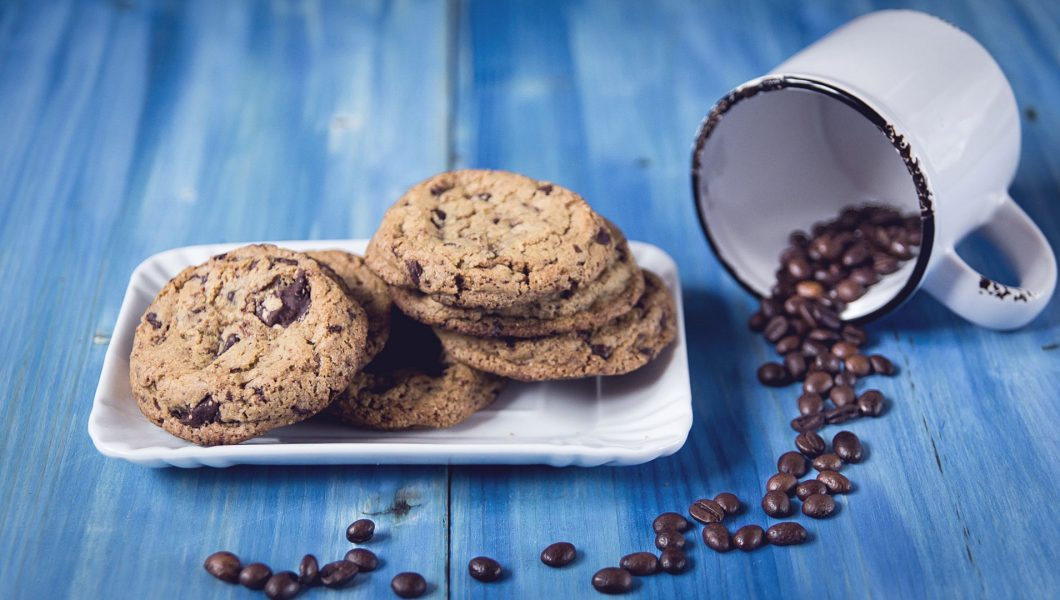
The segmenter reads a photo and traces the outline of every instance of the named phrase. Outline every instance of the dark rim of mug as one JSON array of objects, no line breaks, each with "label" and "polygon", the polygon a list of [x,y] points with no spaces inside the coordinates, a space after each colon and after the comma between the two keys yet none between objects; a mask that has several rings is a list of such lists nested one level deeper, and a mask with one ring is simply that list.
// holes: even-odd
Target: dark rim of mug
[{"label": "dark rim of mug", "polygon": [[888,120],[858,97],[831,83],[803,77],[777,76],[764,78],[735,89],[717,102],[702,123],[698,132],[692,154],[691,177],[696,214],[713,252],[724,267],[741,286],[755,297],[763,297],[754,288],[741,278],[735,269],[722,255],[710,231],[700,198],[700,156],[707,140],[724,115],[737,103],[761,93],[793,88],[817,92],[848,105],[876,126],[898,153],[913,181],[918,197],[922,228],[922,240],[913,270],[900,291],[882,306],[862,316],[843,321],[854,324],[863,324],[879,318],[900,306],[917,290],[926,270],[933,245],[935,228],[933,194],[921,166],[908,141]]}]

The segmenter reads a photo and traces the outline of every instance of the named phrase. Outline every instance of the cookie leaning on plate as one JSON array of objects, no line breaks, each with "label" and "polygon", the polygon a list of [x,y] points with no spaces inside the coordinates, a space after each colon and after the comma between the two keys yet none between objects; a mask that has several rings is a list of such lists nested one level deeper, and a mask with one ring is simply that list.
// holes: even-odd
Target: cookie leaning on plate
[{"label": "cookie leaning on plate", "polygon": [[139,408],[147,418],[178,437],[201,445],[234,444],[280,426],[300,421],[324,409],[347,385],[364,360],[367,323],[364,310],[352,300],[338,277],[306,255],[266,245],[243,247],[182,271],[162,289],[145,312],[135,332],[130,360],[130,383]]},{"label": "cookie leaning on plate", "polygon": [[473,337],[440,329],[435,330],[445,348],[455,359],[481,370],[523,381],[537,381],[630,373],[653,360],[676,337],[676,316],[673,299],[666,285],[652,272],[644,270],[645,291],[634,307],[623,315],[589,332],[575,332],[529,339]]},{"label": "cookie leaning on plate", "polygon": [[387,211],[365,254],[368,266],[391,285],[419,291],[444,304],[461,307],[494,309],[533,301],[595,280],[614,258],[614,242],[604,219],[595,213],[580,196],[560,186],[504,171],[464,170],[439,174],[411,188]]},{"label": "cookie leaning on plate", "polygon": [[330,268],[343,280],[352,299],[362,306],[367,315],[367,332],[365,360],[371,360],[385,347],[390,331],[390,324],[392,305],[387,285],[367,267],[362,257],[340,250],[322,250],[305,252],[308,256]]}]

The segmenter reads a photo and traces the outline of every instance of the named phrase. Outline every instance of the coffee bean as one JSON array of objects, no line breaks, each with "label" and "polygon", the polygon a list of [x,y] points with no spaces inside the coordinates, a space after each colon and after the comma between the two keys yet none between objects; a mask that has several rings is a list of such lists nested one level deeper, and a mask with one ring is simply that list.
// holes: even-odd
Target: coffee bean
[{"label": "coffee bean", "polygon": [[855,355],[848,357],[844,362],[847,371],[850,372],[859,377],[863,377],[872,373],[873,370],[870,359],[863,355],[859,354],[855,354]]},{"label": "coffee bean", "polygon": [[[842,367],[842,361],[832,353],[829,352],[815,357],[811,370],[823,372],[832,375],[839,373]],[[833,379],[829,376],[829,384],[833,383]],[[822,393],[828,390],[821,390]]]},{"label": "coffee bean", "polygon": [[260,590],[264,588],[267,582],[272,575],[272,571],[267,565],[260,563],[252,563],[247,565],[240,570],[238,577],[238,582],[249,589],[256,590]]},{"label": "coffee bean", "polygon": [[869,359],[873,372],[887,376],[895,374],[895,369],[893,363],[883,355],[876,354],[870,356]]},{"label": "coffee bean", "polygon": [[793,492],[794,487],[797,483],[797,478],[793,475],[789,473],[777,473],[768,479],[766,486],[767,491],[778,491],[790,496]]},{"label": "coffee bean", "polygon": [[856,326],[847,324],[843,326],[840,333],[843,340],[853,344],[856,346],[862,346],[867,340],[867,336],[864,330]]},{"label": "coffee bean", "polygon": [[855,404],[849,404],[826,411],[822,415],[828,424],[840,424],[861,416],[860,408]]},{"label": "coffee bean", "polygon": [[395,594],[403,598],[414,598],[422,596],[426,591],[427,585],[425,580],[422,575],[414,572],[403,572],[396,575],[391,582],[391,587]]},{"label": "coffee bean", "polygon": [[788,334],[790,325],[787,319],[781,315],[777,315],[768,321],[764,330],[764,335],[767,341],[775,344],[783,337]]},{"label": "coffee bean", "polygon": [[752,551],[762,546],[765,541],[765,532],[759,525],[748,525],[738,529],[733,535],[732,542],[735,547],[743,551]]},{"label": "coffee bean", "polygon": [[698,499],[689,507],[689,513],[695,520],[705,524],[721,522],[724,518],[726,512],[722,506],[713,500],[705,499]]},{"label": "coffee bean", "polygon": [[826,344],[830,344],[838,340],[839,338],[838,334],[834,331],[828,329],[818,328],[814,328],[808,332],[807,337],[812,340]]},{"label": "coffee bean", "polygon": [[885,401],[882,393],[875,389],[871,389],[865,391],[858,399],[858,406],[862,415],[875,417],[880,415],[883,411]]},{"label": "coffee bean", "polygon": [[827,494],[829,491],[825,484],[817,480],[809,480],[802,482],[796,486],[796,495],[800,500],[805,502],[807,498],[815,494]]},{"label": "coffee bean", "polygon": [[785,367],[776,362],[767,362],[758,369],[757,376],[760,382],[765,385],[775,387],[781,387],[789,384],[789,375]]},{"label": "coffee bean", "polygon": [[863,450],[862,445],[859,439],[853,432],[843,430],[836,434],[833,439],[832,444],[834,453],[846,463],[857,463],[861,461],[863,456]]},{"label": "coffee bean", "polygon": [[835,288],[837,297],[845,302],[852,302],[863,296],[866,291],[862,285],[852,278],[848,278],[839,282]]},{"label": "coffee bean", "polygon": [[612,567],[608,567],[600,570],[595,573],[592,578],[592,586],[598,591],[607,594],[620,594],[625,593],[631,590],[633,586],[633,577],[627,570],[620,568]]},{"label": "coffee bean", "polygon": [[319,571],[319,564],[315,556],[308,554],[302,558],[299,567],[299,583],[303,586],[314,586],[320,584]]},{"label": "coffee bean", "polygon": [[720,506],[721,506],[727,515],[733,515],[738,513],[741,509],[741,503],[736,495],[728,492],[722,492],[715,496],[714,501]]},{"label": "coffee bean", "polygon": [[856,399],[856,394],[854,390],[851,386],[843,385],[835,385],[829,393],[829,397],[837,408],[855,403]]},{"label": "coffee bean", "polygon": [[824,470],[818,474],[817,479],[827,486],[831,494],[845,494],[851,492],[852,485],[848,478],[841,474],[833,470]]},{"label": "coffee bean", "polygon": [[811,280],[804,280],[797,283],[795,288],[796,292],[800,297],[812,299],[816,299],[820,298],[824,295],[825,291],[824,287],[819,282]]},{"label": "coffee bean", "polygon": [[806,360],[800,352],[790,352],[784,356],[784,366],[790,379],[793,380],[799,380],[805,375],[807,368]]},{"label": "coffee bean", "polygon": [[801,394],[798,400],[798,408],[801,415],[810,415],[822,412],[824,405],[823,397],[819,394],[810,392]]},{"label": "coffee bean", "polygon": [[844,341],[838,341],[831,348],[831,353],[841,359],[845,359],[850,356],[858,353],[858,347],[850,342]]},{"label": "coffee bean", "polygon": [[216,578],[229,583],[238,583],[241,567],[240,561],[237,556],[230,552],[224,551],[214,553],[207,557],[203,565],[205,570]]},{"label": "coffee bean", "polygon": [[844,463],[840,457],[833,453],[826,453],[828,454],[823,454],[813,459],[812,464],[817,471],[837,471],[841,469]]},{"label": "coffee bean", "polygon": [[344,559],[358,566],[359,571],[364,572],[369,572],[375,570],[379,563],[378,558],[372,551],[362,548],[354,548],[347,552]]},{"label": "coffee bean", "polygon": [[764,298],[760,301],[759,310],[767,322],[782,312],[782,305],[775,300],[770,298]]},{"label": "coffee bean", "polygon": [[685,532],[691,527],[691,523],[686,518],[680,514],[675,512],[665,512],[656,517],[653,523],[653,532],[660,533],[667,530],[671,530],[679,532]]},{"label": "coffee bean", "polygon": [[655,555],[649,552],[636,552],[622,557],[620,561],[619,566],[635,576],[644,576],[656,574],[659,570],[659,560]]},{"label": "coffee bean", "polygon": [[808,374],[805,379],[803,387],[805,392],[821,394],[828,392],[834,384],[832,378],[828,373],[820,372],[814,372]]},{"label": "coffee bean", "polygon": [[[815,432],[810,431],[799,434],[795,439],[795,445],[799,452],[804,456],[811,459],[815,458],[823,453],[826,449],[826,445],[824,439]],[[805,468],[805,460],[803,464]]]},{"label": "coffee bean", "polygon": [[871,286],[880,281],[879,274],[870,266],[866,266],[857,268],[851,271],[850,279],[865,287]]},{"label": "coffee bean", "polygon": [[786,493],[779,491],[769,491],[762,498],[761,505],[765,513],[773,517],[785,517],[791,515],[791,506],[789,498]]},{"label": "coffee bean", "polygon": [[834,513],[836,506],[835,502],[832,497],[826,494],[817,493],[811,495],[804,500],[802,507],[802,512],[807,516],[817,519],[825,518]]},{"label": "coffee bean", "polygon": [[731,537],[726,527],[720,523],[713,523],[705,526],[702,533],[703,540],[708,547],[717,552],[728,552],[731,548]]},{"label": "coffee bean", "polygon": [[881,253],[876,253],[873,257],[873,267],[876,272],[882,275],[890,274],[896,272],[900,266],[900,262],[892,256]]},{"label": "coffee bean", "polygon": [[664,571],[671,574],[678,574],[684,571],[687,566],[687,562],[685,554],[681,550],[671,548],[662,552],[659,559],[660,568]]},{"label": "coffee bean", "polygon": [[844,371],[835,375],[833,379],[835,386],[847,386],[852,388],[856,385],[858,378],[852,373],[848,371]]},{"label": "coffee bean", "polygon": [[765,316],[760,312],[754,312],[748,321],[748,328],[753,332],[757,333],[763,331],[767,320]]},{"label": "coffee bean", "polygon": [[804,356],[808,358],[814,358],[829,351],[829,348],[824,344],[818,341],[810,339],[806,339],[802,342],[801,351]]},{"label": "coffee bean", "polygon": [[321,583],[325,586],[331,588],[338,588],[346,585],[359,573],[359,568],[354,563],[344,560],[341,560],[325,564],[320,570],[319,575]]},{"label": "coffee bean", "polygon": [[808,261],[801,257],[794,257],[786,261],[786,269],[790,276],[798,280],[804,279],[812,274],[812,270]]},{"label": "coffee bean", "polygon": [[297,580],[297,576],[292,571],[285,571],[272,575],[267,581],[264,586],[265,595],[271,600],[289,600],[295,597],[300,592],[301,587]]},{"label": "coffee bean", "polygon": [[791,428],[798,432],[812,431],[819,429],[826,423],[823,415],[819,413],[803,415],[792,420],[790,424]]},{"label": "coffee bean", "polygon": [[808,469],[805,458],[799,452],[786,452],[778,458],[777,468],[779,473],[788,473],[798,477],[804,476]]},{"label": "coffee bean", "polygon": [[864,242],[859,242],[852,245],[843,255],[840,262],[847,267],[854,267],[863,263],[870,258],[871,254],[869,245]]},{"label": "coffee bean", "polygon": [[[541,553],[540,558],[543,563],[549,566],[557,568],[567,566],[575,560],[577,552],[575,546],[568,542],[556,542],[546,547]],[[677,513],[667,513],[671,515]]]},{"label": "coffee bean", "polygon": [[780,546],[784,546],[800,544],[806,541],[807,537],[807,533],[804,527],[798,523],[792,522],[783,522],[772,526],[766,531],[766,536],[770,544]]},{"label": "coffee bean", "polygon": [[842,322],[836,311],[826,308],[822,306],[818,306],[814,313],[816,321],[823,327],[836,330],[839,330],[842,325]]},{"label": "coffee bean", "polygon": [[363,543],[368,541],[373,537],[375,528],[375,523],[368,519],[359,519],[350,524],[346,532],[346,536],[349,541],[353,543]]},{"label": "coffee bean", "polygon": [[776,343],[775,350],[780,355],[785,355],[798,349],[801,345],[802,340],[800,337],[793,335],[789,335],[782,338]]},{"label": "coffee bean", "polygon": [[468,567],[469,573],[474,579],[485,582],[493,582],[500,579],[503,571],[502,567],[498,561],[488,557],[480,556],[470,559]]},{"label": "coffee bean", "polygon": [[682,549],[686,546],[687,540],[682,533],[672,530],[664,530],[656,535],[655,546],[661,550],[672,548]]}]

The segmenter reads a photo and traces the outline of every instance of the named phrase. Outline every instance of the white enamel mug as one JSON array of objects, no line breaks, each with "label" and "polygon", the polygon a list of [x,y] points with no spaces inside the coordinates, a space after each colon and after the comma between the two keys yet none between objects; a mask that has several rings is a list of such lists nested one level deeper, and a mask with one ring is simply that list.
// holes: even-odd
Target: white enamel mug
[{"label": "white enamel mug", "polygon": [[[923,241],[918,255],[846,308],[842,318],[855,323],[872,320],[899,306],[921,286],[956,313],[979,326],[1008,330],[1026,325],[1045,308],[1056,286],[1057,268],[1053,251],[1038,227],[1007,193],[1020,157],[1020,122],[1013,91],[996,62],[970,35],[935,17],[914,11],[898,10],[872,13],[851,21],[790,58],[769,74],[739,86],[715,105],[700,128],[693,152],[692,184],[700,221],[717,256],[737,280],[756,295],[767,296],[790,232],[836,216],[842,207],[867,203],[893,206],[906,214],[921,214]],[[1020,279],[1018,288],[998,283],[978,273],[956,254],[956,244],[978,229],[1003,253]]]}]

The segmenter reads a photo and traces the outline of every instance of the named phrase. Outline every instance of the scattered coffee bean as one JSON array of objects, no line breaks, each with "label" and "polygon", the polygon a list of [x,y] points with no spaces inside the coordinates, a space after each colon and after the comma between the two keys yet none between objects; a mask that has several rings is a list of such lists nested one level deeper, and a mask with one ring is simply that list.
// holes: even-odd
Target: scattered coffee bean
[{"label": "scattered coffee bean", "polygon": [[866,290],[862,285],[852,278],[848,278],[839,282],[835,288],[837,297],[844,302],[852,302],[863,296]]},{"label": "scattered coffee bean", "polygon": [[337,588],[342,587],[349,583],[358,573],[359,569],[356,564],[345,560],[340,560],[324,565],[319,572],[319,577],[322,584],[327,587],[332,588]]},{"label": "scattered coffee bean", "polygon": [[736,495],[728,492],[722,492],[715,496],[714,501],[720,505],[727,515],[736,515],[741,509],[741,503]]},{"label": "scattered coffee bean", "polygon": [[808,480],[798,484],[795,489],[796,495],[803,503],[809,497],[815,494],[827,494],[829,491],[825,484],[817,480]]},{"label": "scattered coffee bean", "polygon": [[378,557],[372,552],[364,548],[354,548],[347,552],[344,559],[358,566],[359,572],[369,572],[375,570],[379,565]]},{"label": "scattered coffee bean", "polygon": [[872,369],[875,373],[887,376],[893,375],[895,373],[895,369],[891,361],[882,355],[876,354],[870,356],[869,359]]},{"label": "scattered coffee bean", "polygon": [[835,385],[829,393],[829,397],[835,405],[837,407],[841,407],[855,403],[857,397],[853,387],[845,385]]},{"label": "scattered coffee bean", "polygon": [[789,376],[785,367],[779,363],[773,362],[766,362],[758,370],[757,375],[760,382],[765,385],[773,387],[781,387],[789,384]]},{"label": "scattered coffee bean", "polygon": [[817,479],[827,486],[831,494],[845,494],[851,492],[852,485],[848,478],[841,474],[833,470],[824,470],[818,474]]},{"label": "scattered coffee bean", "polygon": [[844,463],[840,457],[834,453],[826,453],[828,454],[823,454],[813,459],[812,464],[817,471],[837,471],[842,469]]},{"label": "scattered coffee bean", "polygon": [[762,508],[769,516],[776,517],[785,517],[791,515],[791,506],[789,498],[786,493],[779,491],[769,491],[764,496],[761,503]]},{"label": "scattered coffee bean", "polygon": [[[558,568],[566,566],[573,562],[576,558],[576,549],[574,545],[568,542],[556,542],[546,547],[541,553],[540,558],[543,563],[549,566]],[[677,513],[668,513],[672,515]]]},{"label": "scattered coffee bean", "polygon": [[600,570],[595,573],[592,578],[592,586],[598,591],[607,594],[618,594],[625,593],[631,590],[633,586],[633,577],[627,570],[615,567],[608,567]]},{"label": "scattered coffee bean", "polygon": [[829,373],[817,371],[808,374],[804,381],[804,391],[812,393],[823,394],[829,391],[833,385],[833,380]]},{"label": "scattered coffee bean", "polygon": [[765,327],[766,319],[761,312],[754,312],[748,321],[748,328],[753,332],[757,333],[762,331]]},{"label": "scattered coffee bean", "polygon": [[230,583],[238,583],[241,567],[240,561],[237,556],[230,552],[224,551],[214,553],[207,557],[204,563],[204,569],[213,576],[223,581]]},{"label": "scattered coffee bean", "polygon": [[790,330],[790,323],[785,317],[778,315],[769,320],[766,325],[763,334],[768,341],[775,344],[782,338],[787,335]]},{"label": "scattered coffee bean", "polygon": [[858,404],[849,404],[825,411],[822,415],[828,424],[839,424],[861,417],[861,412]]},{"label": "scattered coffee bean", "polygon": [[790,496],[793,492],[794,488],[797,483],[796,477],[789,473],[777,473],[770,478],[767,482],[767,491],[778,491]]},{"label": "scattered coffee bean", "polygon": [[845,430],[836,434],[833,439],[832,444],[834,453],[846,463],[857,463],[862,460],[863,452],[862,444],[859,439],[854,433]]},{"label": "scattered coffee bean", "polygon": [[828,347],[820,342],[809,339],[803,341],[801,348],[801,351],[806,358],[814,358],[829,351]]},{"label": "scattered coffee bean", "polygon": [[772,526],[766,531],[766,536],[770,544],[780,546],[784,546],[800,544],[806,541],[807,537],[807,533],[804,527],[798,523],[792,522],[783,522]]},{"label": "scattered coffee bean", "polygon": [[858,406],[862,415],[875,417],[880,415],[883,411],[885,401],[882,393],[875,389],[871,389],[865,391],[858,399]]},{"label": "scattered coffee bean", "polygon": [[726,512],[723,507],[714,500],[704,499],[698,499],[689,507],[689,514],[696,520],[703,524],[716,523],[720,522],[724,519]]},{"label": "scattered coffee bean", "polygon": [[705,526],[702,533],[703,540],[708,547],[717,552],[727,552],[732,548],[730,532],[722,523],[713,523]]},{"label": "scattered coffee bean", "polygon": [[845,359],[853,355],[858,353],[858,347],[850,342],[844,340],[835,343],[831,348],[831,353],[840,359]]},{"label": "scattered coffee bean", "polygon": [[414,572],[403,572],[396,575],[391,582],[391,587],[395,594],[403,598],[416,598],[421,596],[426,592],[427,586],[426,582],[422,575]]},{"label": "scattered coffee bean", "polygon": [[470,559],[468,567],[469,573],[474,579],[485,582],[493,582],[500,579],[503,571],[502,567],[498,561],[488,557],[480,556]]},{"label": "scattered coffee bean", "polygon": [[315,556],[308,554],[301,559],[299,567],[299,583],[303,586],[309,587],[320,584],[319,571],[319,564]]},{"label": "scattered coffee bean", "polygon": [[867,340],[867,336],[863,329],[856,326],[847,324],[842,327],[840,335],[844,341],[850,342],[856,346],[862,346]]},{"label": "scattered coffee bean", "polygon": [[292,571],[285,571],[272,575],[267,581],[264,586],[265,595],[271,600],[289,600],[295,597],[301,591],[301,587],[297,580],[297,576]]},{"label": "scattered coffee bean", "polygon": [[821,395],[816,393],[803,393],[798,399],[798,408],[801,415],[812,415],[822,412],[824,405],[824,401]]},{"label": "scattered coffee bean", "polygon": [[801,454],[797,452],[786,452],[779,457],[777,465],[777,469],[779,473],[788,473],[796,477],[800,477],[806,474],[808,468],[805,457]]},{"label": "scattered coffee bean", "polygon": [[791,428],[798,432],[814,431],[821,428],[825,423],[825,417],[820,413],[803,415],[792,420],[790,424]]},{"label": "scattered coffee bean", "polygon": [[272,575],[272,570],[266,565],[260,562],[246,565],[239,573],[238,582],[249,589],[256,590],[260,590],[264,588],[267,582]]},{"label": "scattered coffee bean", "polygon": [[658,558],[653,554],[649,552],[636,552],[624,556],[620,561],[619,566],[635,576],[645,576],[658,573],[660,567]]},{"label": "scattered coffee bean", "polygon": [[784,355],[796,351],[801,345],[802,340],[799,336],[793,335],[789,335],[778,341],[775,347],[776,352],[780,355]]},{"label": "scattered coffee bean", "polygon": [[859,377],[865,377],[873,372],[870,359],[862,354],[856,354],[849,357],[844,361],[844,365],[847,371]]},{"label": "scattered coffee bean", "polygon": [[691,527],[691,523],[686,518],[680,514],[675,512],[665,512],[656,517],[653,523],[653,529],[657,534],[667,530],[671,530],[679,532],[685,532]]},{"label": "scattered coffee bean", "polygon": [[350,524],[346,532],[346,536],[349,541],[353,543],[363,543],[369,541],[374,536],[375,524],[371,519],[359,519]]},{"label": "scattered coffee bean", "polygon": [[682,549],[686,546],[687,541],[683,534],[677,531],[671,530],[664,530],[656,535],[655,543],[656,547],[662,550],[671,548]]},{"label": "scattered coffee bean", "polygon": [[[809,339],[824,343],[832,343],[839,339],[838,334],[832,330],[820,328],[813,328],[808,334]],[[820,353],[819,355],[827,354],[825,353]]]},{"label": "scattered coffee bean", "polygon": [[752,551],[762,546],[765,541],[765,532],[759,525],[748,525],[738,529],[733,535],[732,542],[735,547],[743,551]]},{"label": "scattered coffee bean", "polygon": [[678,574],[684,571],[687,565],[687,560],[683,551],[674,548],[670,548],[662,552],[659,559],[660,568],[664,571],[671,574]]},{"label": "scattered coffee bean", "polygon": [[[826,449],[826,444],[824,440],[820,435],[813,431],[808,431],[799,434],[795,439],[795,445],[799,452],[807,458],[812,459],[822,454]],[[800,473],[799,477],[803,476]]]},{"label": "scattered coffee bean", "polygon": [[807,516],[817,519],[825,518],[834,513],[836,506],[834,499],[830,495],[817,493],[811,495],[804,500],[802,507],[802,512]]},{"label": "scattered coffee bean", "polygon": [[793,380],[800,380],[805,376],[807,369],[807,365],[805,357],[799,352],[791,352],[784,355],[784,365],[789,377]]},{"label": "scattered coffee bean", "polygon": [[835,386],[848,386],[852,388],[856,385],[858,379],[856,375],[848,371],[844,371],[833,376],[833,379]]}]

